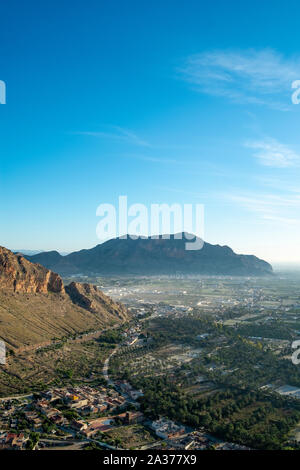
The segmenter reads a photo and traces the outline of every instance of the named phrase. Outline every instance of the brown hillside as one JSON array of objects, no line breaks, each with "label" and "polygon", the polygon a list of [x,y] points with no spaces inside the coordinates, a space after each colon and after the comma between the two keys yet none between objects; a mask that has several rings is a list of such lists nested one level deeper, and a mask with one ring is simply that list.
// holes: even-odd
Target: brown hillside
[{"label": "brown hillside", "polygon": [[59,275],[37,264],[34,264],[4,248],[0,248],[0,339],[4,340],[10,349],[15,349],[50,343],[55,339],[64,337],[91,330],[100,330],[121,323],[127,319],[127,313],[125,308],[100,292],[94,285],[73,283],[65,288],[62,280]]}]

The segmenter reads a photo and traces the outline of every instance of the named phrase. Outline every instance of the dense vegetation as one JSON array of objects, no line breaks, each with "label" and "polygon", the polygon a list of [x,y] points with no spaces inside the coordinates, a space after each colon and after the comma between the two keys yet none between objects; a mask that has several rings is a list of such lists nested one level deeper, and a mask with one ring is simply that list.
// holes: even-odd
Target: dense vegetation
[{"label": "dense vegetation", "polygon": [[[300,402],[287,397],[283,397],[262,386],[270,383],[300,386],[300,370],[288,359],[284,358],[285,351],[278,355],[271,351],[268,342],[251,338],[251,336],[261,336],[274,337],[290,334],[291,330],[275,321],[268,330],[263,329],[257,334],[261,325],[244,325],[238,328],[225,326],[204,316],[195,314],[181,318],[157,318],[145,323],[144,336],[149,340],[141,347],[124,349],[111,360],[111,373],[116,377],[127,379],[137,388],[141,388],[145,394],[141,399],[142,410],[152,419],[165,416],[196,429],[202,428],[225,440],[240,443],[256,449],[282,449],[287,447],[289,440],[289,433],[300,420]],[[171,370],[165,371],[160,368],[158,359],[156,370],[145,374],[143,370],[135,367],[133,372],[132,365],[148,354],[157,358],[160,357],[160,351],[167,351],[169,346],[182,344],[191,346],[202,351],[197,357]],[[201,387],[192,392],[201,377],[212,384],[210,393],[201,393]]]},{"label": "dense vegetation", "polygon": [[141,399],[141,405],[144,412],[151,417],[167,416],[184,424],[197,428],[201,426],[225,440],[239,442],[253,448],[267,450],[285,448],[287,435],[291,427],[295,425],[300,419],[300,402],[288,402],[282,397],[255,391],[248,391],[232,388],[228,388],[218,392],[213,395],[199,399],[194,399],[185,395],[175,383],[165,378],[147,379],[140,378],[135,385],[141,387],[144,391],[144,395]]}]

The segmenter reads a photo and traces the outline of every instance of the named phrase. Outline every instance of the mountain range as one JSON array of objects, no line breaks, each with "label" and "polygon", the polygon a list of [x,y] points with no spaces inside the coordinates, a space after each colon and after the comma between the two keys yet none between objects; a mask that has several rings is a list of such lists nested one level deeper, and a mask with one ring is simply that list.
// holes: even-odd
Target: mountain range
[{"label": "mountain range", "polygon": [[148,237],[134,239],[129,236],[112,239],[89,249],[85,249],[63,256],[56,251],[43,252],[32,256],[25,257],[32,262],[41,264],[47,268],[64,276],[75,274],[124,275],[170,275],[180,273],[184,274],[250,276],[262,276],[272,274],[272,265],[252,255],[243,255],[237,254],[228,246],[213,245],[205,242],[200,250],[186,250],[186,242],[191,240],[185,238],[184,234],[161,236],[156,238]]}]

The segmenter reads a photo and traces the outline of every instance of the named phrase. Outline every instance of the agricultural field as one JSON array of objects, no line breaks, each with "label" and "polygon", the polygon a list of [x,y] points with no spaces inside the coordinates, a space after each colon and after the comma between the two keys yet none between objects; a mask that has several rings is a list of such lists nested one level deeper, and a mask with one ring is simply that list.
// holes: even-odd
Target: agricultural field
[{"label": "agricultural field", "polygon": [[2,372],[0,382],[0,396],[4,396],[28,393],[32,391],[41,391],[52,385],[62,386],[70,382],[75,383],[84,380],[84,381],[103,380],[102,375],[102,371],[104,360],[110,353],[112,349],[112,345],[102,344],[94,340],[95,341],[58,343],[54,345],[30,352],[24,352],[17,355],[12,355],[8,357],[8,363],[9,367],[2,367]]}]

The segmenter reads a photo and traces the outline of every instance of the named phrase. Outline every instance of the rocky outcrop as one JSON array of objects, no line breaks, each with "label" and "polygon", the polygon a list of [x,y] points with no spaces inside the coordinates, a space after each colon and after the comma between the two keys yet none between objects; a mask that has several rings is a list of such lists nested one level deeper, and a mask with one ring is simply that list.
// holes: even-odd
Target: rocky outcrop
[{"label": "rocky outcrop", "polygon": [[20,254],[15,254],[3,247],[0,247],[0,289],[2,290],[28,294],[33,293],[37,293],[46,294],[50,292],[64,295],[74,304],[90,312],[105,315],[106,313],[117,316],[121,319],[126,319],[127,313],[125,308],[121,305],[115,302],[99,290],[93,285],[86,283],[83,284],[74,282],[65,287],[62,278],[57,274],[36,263],[32,263],[26,259]]},{"label": "rocky outcrop", "polygon": [[73,303],[78,305],[93,312],[94,308],[92,297],[92,290],[97,289],[97,288],[86,283],[82,284],[75,282],[73,282],[66,286],[66,291],[70,297]]},{"label": "rocky outcrop", "polygon": [[3,247],[0,247],[0,288],[11,291],[26,293],[44,293],[53,292],[63,294],[65,293],[63,282],[59,275],[38,264],[31,263],[20,254],[15,254]]},{"label": "rocky outcrop", "polygon": [[24,348],[36,347],[41,344],[46,344],[53,342],[53,338],[64,338],[90,331],[97,332],[118,325],[129,319],[125,307],[115,302],[92,285],[88,284],[72,283],[65,288],[62,280],[59,275],[38,264],[34,264],[25,259],[22,255],[13,253],[5,248],[0,247],[0,339],[5,341],[8,347],[14,351]]},{"label": "rocky outcrop", "polygon": [[111,314],[125,320],[127,316],[126,309],[122,305],[115,302],[109,297],[102,292],[94,285],[83,283],[73,282],[65,287],[66,292],[70,297],[73,303],[91,312],[95,313],[104,308]]}]

